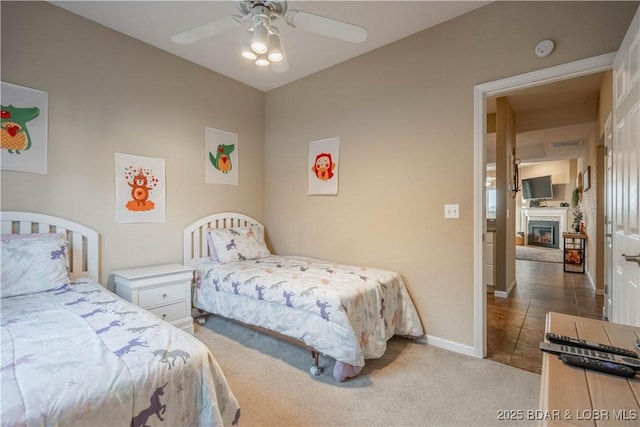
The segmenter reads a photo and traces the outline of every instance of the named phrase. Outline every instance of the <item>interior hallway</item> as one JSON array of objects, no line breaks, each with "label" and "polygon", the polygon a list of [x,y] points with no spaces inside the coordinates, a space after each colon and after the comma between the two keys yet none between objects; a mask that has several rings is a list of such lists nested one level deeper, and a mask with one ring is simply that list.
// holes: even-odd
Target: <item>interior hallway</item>
[{"label": "interior hallway", "polygon": [[487,293],[487,358],[505,364],[536,373],[541,373],[542,353],[538,347],[544,336],[546,312],[551,311],[591,318],[602,319],[603,295],[597,295],[588,282],[584,274],[570,273],[563,272],[563,263],[516,260],[516,285],[508,298],[500,298]]}]

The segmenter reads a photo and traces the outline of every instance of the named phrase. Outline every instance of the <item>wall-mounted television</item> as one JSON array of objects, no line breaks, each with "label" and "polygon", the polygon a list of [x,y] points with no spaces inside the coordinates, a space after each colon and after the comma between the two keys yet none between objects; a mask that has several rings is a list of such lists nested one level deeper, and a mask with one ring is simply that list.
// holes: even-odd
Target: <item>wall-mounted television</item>
[{"label": "wall-mounted television", "polygon": [[553,199],[553,191],[551,175],[543,176],[525,179],[522,179],[523,200],[544,200]]}]

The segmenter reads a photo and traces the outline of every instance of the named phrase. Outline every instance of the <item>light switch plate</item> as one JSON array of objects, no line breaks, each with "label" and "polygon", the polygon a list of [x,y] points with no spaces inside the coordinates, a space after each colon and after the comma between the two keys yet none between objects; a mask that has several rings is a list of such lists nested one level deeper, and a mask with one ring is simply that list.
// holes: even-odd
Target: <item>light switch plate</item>
[{"label": "light switch plate", "polygon": [[459,218],[459,204],[445,204],[444,207],[444,217],[447,218]]}]

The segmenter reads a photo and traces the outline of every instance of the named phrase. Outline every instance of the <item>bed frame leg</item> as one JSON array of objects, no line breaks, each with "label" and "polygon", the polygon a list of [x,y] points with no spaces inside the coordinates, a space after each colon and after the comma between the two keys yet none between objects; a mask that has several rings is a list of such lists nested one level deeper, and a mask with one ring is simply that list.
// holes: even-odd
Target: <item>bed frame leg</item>
[{"label": "bed frame leg", "polygon": [[310,373],[315,376],[318,376],[322,374],[324,370],[323,369],[323,368],[319,366],[319,352],[315,351],[316,350],[311,350],[311,354],[314,359],[314,364],[310,369]]},{"label": "bed frame leg", "polygon": [[202,325],[206,322],[207,318],[210,314],[211,313],[206,312],[203,310],[193,307],[192,308],[191,313],[192,317],[197,324]]}]

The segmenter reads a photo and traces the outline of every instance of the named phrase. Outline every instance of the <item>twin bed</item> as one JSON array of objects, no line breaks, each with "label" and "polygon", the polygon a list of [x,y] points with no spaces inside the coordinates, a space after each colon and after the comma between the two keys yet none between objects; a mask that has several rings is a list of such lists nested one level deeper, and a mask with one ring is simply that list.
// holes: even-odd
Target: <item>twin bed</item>
[{"label": "twin bed", "polygon": [[[24,212],[1,212],[2,280],[0,291],[0,348],[1,426],[30,425],[237,425],[241,409],[222,371],[209,349],[194,337],[115,295],[99,284],[99,233],[76,223],[56,217]],[[387,340],[396,335],[414,338],[423,336],[421,321],[399,274],[387,270],[343,265],[304,257],[272,255],[264,244],[264,226],[253,218],[241,214],[225,213],[204,217],[184,230],[184,263],[197,267],[192,303],[202,312],[220,315],[269,332],[309,348],[316,361],[310,370],[319,376],[318,355],[323,353],[337,360],[332,374],[340,381],[358,375],[368,358],[378,358],[385,353]]]},{"label": "twin bed", "polygon": [[264,243],[264,227],[256,219],[236,213],[221,213],[205,217],[188,226],[184,232],[184,263],[197,267],[197,276],[193,294],[193,304],[199,310],[232,319],[293,340],[309,348],[316,361],[310,372],[319,375],[322,370],[318,365],[318,353],[325,354],[337,360],[333,372],[334,377],[341,381],[359,374],[367,359],[378,358],[384,354],[388,340],[395,335],[411,338],[421,337],[424,333],[417,311],[399,273],[387,270],[346,265],[298,256],[280,256],[271,254]]},{"label": "twin bed", "polygon": [[192,336],[113,294],[98,283],[99,251],[99,233],[75,223],[51,216],[17,212],[1,212],[2,231],[2,277],[0,321],[1,349],[0,354],[1,426],[35,425],[132,426],[157,425],[234,425],[238,423],[239,405],[215,359],[206,346]]}]

